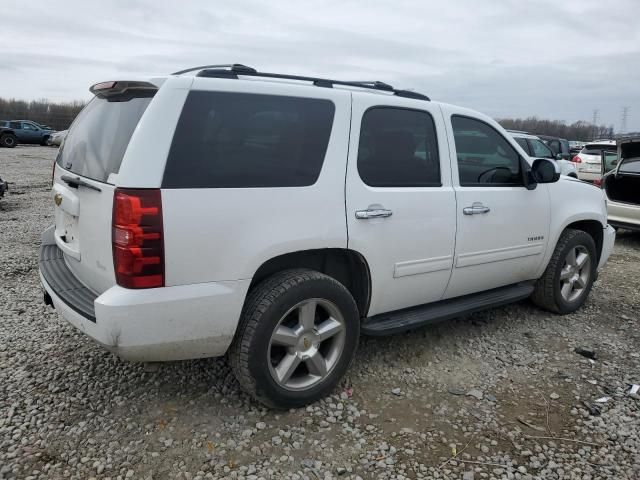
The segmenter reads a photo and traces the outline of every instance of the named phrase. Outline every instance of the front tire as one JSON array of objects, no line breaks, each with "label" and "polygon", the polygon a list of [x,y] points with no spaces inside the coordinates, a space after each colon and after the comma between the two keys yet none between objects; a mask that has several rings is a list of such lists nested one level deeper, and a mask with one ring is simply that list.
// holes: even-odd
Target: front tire
[{"label": "front tire", "polygon": [[287,270],[274,275],[263,281],[251,291],[245,303],[239,326],[229,352],[230,364],[242,388],[255,398],[269,407],[284,408],[300,407],[324,397],[332,391],[346,372],[357,348],[360,326],[357,305],[349,292],[341,283],[326,275],[312,270]]},{"label": "front tire", "polygon": [[550,261],[544,273],[537,282],[531,298],[535,304],[547,310],[561,314],[570,313],[580,308],[586,300],[596,277],[597,265],[597,256],[595,243],[592,237],[584,231],[570,229],[566,229],[560,237]]},{"label": "front tire", "polygon": [[11,134],[5,134],[0,137],[0,145],[7,148],[14,148],[17,144],[17,138],[15,135]]}]

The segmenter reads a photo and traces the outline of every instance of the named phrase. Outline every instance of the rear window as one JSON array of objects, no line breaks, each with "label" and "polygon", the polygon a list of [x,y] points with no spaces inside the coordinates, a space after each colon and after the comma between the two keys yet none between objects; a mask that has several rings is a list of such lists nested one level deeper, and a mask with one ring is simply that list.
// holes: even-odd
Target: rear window
[{"label": "rear window", "polygon": [[58,165],[78,175],[102,182],[106,182],[109,175],[118,173],[122,160],[134,130],[152,98],[146,96],[142,98],[132,98],[127,101],[120,101],[95,98],[81,111],[72,125],[57,158]]},{"label": "rear window", "polygon": [[615,145],[599,144],[593,145],[585,145],[580,153],[587,155],[601,155],[602,151],[608,151],[617,149]]},{"label": "rear window", "polygon": [[309,186],[315,183],[321,171],[331,132],[335,108],[330,100],[240,93],[193,91],[188,96],[178,123],[169,154],[163,180],[163,188],[240,188]]}]

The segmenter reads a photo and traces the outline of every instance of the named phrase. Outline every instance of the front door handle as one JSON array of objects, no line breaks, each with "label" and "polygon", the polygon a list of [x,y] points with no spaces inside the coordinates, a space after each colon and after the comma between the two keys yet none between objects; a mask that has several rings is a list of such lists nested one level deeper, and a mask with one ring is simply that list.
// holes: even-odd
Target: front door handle
[{"label": "front door handle", "polygon": [[380,208],[371,209],[361,210],[356,211],[355,214],[356,219],[384,218],[392,216],[392,211],[387,209]]},{"label": "front door handle", "polygon": [[490,212],[490,208],[483,205],[479,202],[474,202],[472,206],[463,208],[463,213],[466,215],[485,214],[489,212]]}]

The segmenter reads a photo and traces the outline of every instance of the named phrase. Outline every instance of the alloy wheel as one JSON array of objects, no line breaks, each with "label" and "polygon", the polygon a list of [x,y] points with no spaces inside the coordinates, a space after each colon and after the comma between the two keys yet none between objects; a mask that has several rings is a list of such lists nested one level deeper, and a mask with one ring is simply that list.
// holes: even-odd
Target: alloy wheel
[{"label": "alloy wheel", "polygon": [[344,349],[346,329],[344,318],[335,304],[325,299],[314,298],[305,300],[292,307],[279,321],[270,337],[267,360],[272,377],[279,386],[289,390],[305,390],[319,383],[329,375],[338,362]]}]

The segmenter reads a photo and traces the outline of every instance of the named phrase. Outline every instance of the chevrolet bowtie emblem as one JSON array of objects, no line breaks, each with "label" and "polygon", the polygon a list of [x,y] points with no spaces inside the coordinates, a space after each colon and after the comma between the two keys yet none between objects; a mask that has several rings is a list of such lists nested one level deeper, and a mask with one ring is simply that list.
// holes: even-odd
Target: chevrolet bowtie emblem
[{"label": "chevrolet bowtie emblem", "polygon": [[54,201],[57,206],[60,206],[62,202],[62,196],[58,193],[56,193],[54,197]]}]

